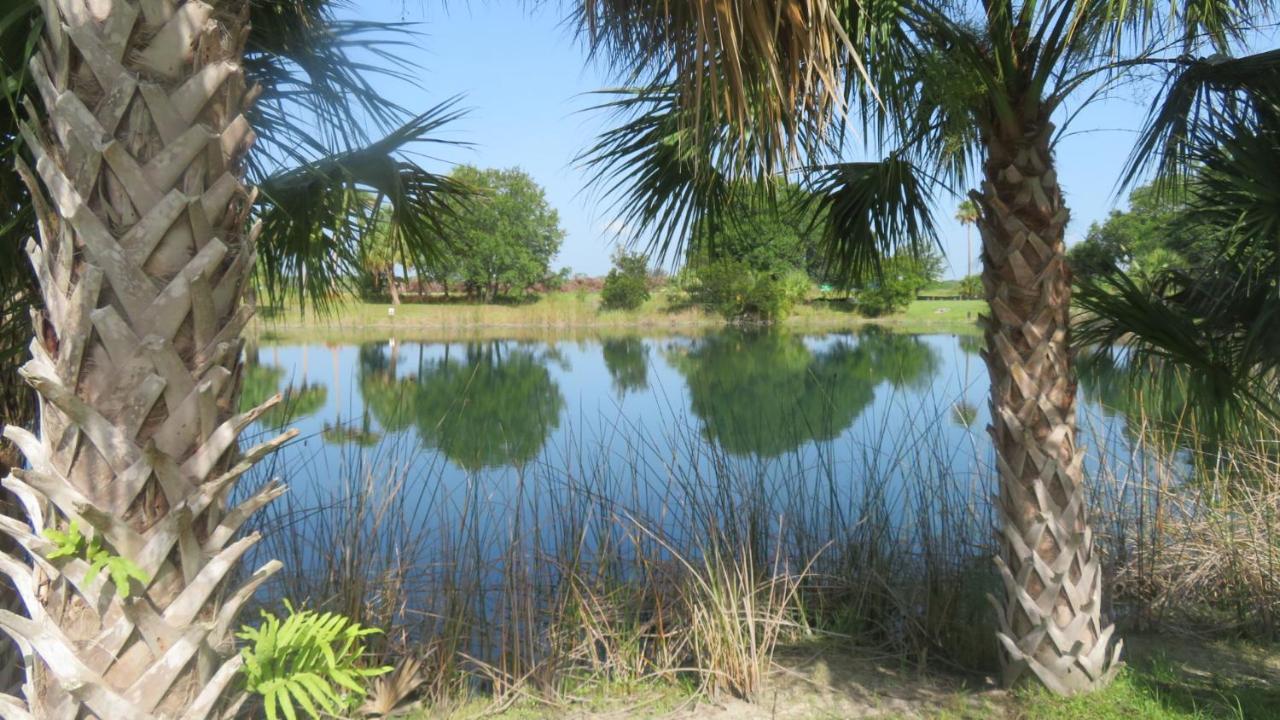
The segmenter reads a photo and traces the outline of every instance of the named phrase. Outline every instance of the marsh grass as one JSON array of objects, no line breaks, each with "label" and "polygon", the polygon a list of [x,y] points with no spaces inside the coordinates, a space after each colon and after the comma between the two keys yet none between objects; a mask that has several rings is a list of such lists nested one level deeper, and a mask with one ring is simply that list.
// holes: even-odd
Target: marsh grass
[{"label": "marsh grass", "polygon": [[[265,590],[264,604],[287,597],[388,631],[372,648],[379,663],[410,656],[420,659],[425,682],[415,697],[437,708],[482,696],[500,708],[517,703],[580,701],[606,689],[630,692],[657,685],[713,696],[758,697],[779,646],[812,637],[878,649],[912,664],[981,674],[996,669],[994,623],[986,595],[1000,591],[992,564],[994,517],[989,499],[994,491],[989,444],[976,430],[959,446],[942,430],[952,406],[940,400],[913,409],[899,427],[865,430],[839,454],[828,444],[774,458],[733,456],[706,440],[690,420],[674,417],[655,433],[618,418],[589,433],[570,432],[547,457],[500,474],[450,481],[436,452],[402,439],[344,450],[339,468],[304,462],[262,473],[316,477],[308,492],[290,494],[257,520],[267,539],[255,552],[284,560],[287,571]],[[1273,444],[1170,450],[1139,422],[1130,422],[1123,443],[1096,427],[1084,430],[1098,444],[1090,462],[1097,541],[1108,578],[1107,614],[1127,628],[1192,629],[1273,638],[1280,552],[1275,532],[1280,482]]]}]

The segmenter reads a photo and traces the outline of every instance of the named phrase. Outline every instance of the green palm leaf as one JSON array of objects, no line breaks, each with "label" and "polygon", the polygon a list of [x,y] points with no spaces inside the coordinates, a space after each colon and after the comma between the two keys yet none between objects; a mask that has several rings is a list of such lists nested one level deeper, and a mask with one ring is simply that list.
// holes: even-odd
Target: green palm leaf
[{"label": "green palm leaf", "polygon": [[278,300],[286,290],[293,289],[323,308],[336,290],[353,287],[362,270],[367,238],[379,217],[383,219],[395,253],[406,266],[425,267],[447,250],[446,225],[458,202],[472,196],[472,190],[445,174],[433,173],[404,158],[418,143],[447,143],[436,134],[460,116],[456,98],[440,104],[374,142],[325,157],[268,177],[261,182],[263,237],[270,238],[259,249],[260,277],[270,300]]},{"label": "green palm leaf", "polygon": [[833,164],[817,168],[810,178],[811,199],[809,203],[814,218],[821,218],[827,277],[834,283],[847,286],[860,279],[880,272],[881,259],[904,249],[917,256],[938,242],[929,190],[932,179],[907,160],[899,156],[891,156],[881,161]]}]

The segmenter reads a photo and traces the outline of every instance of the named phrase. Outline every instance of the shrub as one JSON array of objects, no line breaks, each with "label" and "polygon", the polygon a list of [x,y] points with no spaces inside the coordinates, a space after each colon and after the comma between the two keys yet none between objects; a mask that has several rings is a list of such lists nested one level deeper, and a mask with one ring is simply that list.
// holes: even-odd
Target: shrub
[{"label": "shrub", "polygon": [[614,256],[614,267],[605,278],[602,289],[602,310],[635,310],[650,298],[646,257],[640,254],[621,253]]},{"label": "shrub", "polygon": [[877,317],[904,310],[915,298],[917,292],[929,282],[930,272],[925,261],[904,254],[891,257],[882,263],[880,273],[860,286],[856,297],[859,309],[866,317]]},{"label": "shrub", "polygon": [[767,272],[754,270],[743,261],[725,258],[689,269],[692,276],[688,284],[690,294],[694,301],[716,311],[731,320],[750,320],[770,322],[785,318],[799,301],[803,300],[809,288],[809,280],[803,272],[796,270],[786,270],[779,272]]},{"label": "shrub", "polygon": [[979,275],[970,275],[965,277],[960,281],[958,289],[960,296],[965,299],[977,299],[982,297],[984,293],[984,289]]},{"label": "shrub", "polygon": [[858,292],[857,296],[858,310],[867,317],[878,317],[900,311],[906,308],[915,297],[915,290],[911,286],[896,279],[886,276],[883,280]]}]

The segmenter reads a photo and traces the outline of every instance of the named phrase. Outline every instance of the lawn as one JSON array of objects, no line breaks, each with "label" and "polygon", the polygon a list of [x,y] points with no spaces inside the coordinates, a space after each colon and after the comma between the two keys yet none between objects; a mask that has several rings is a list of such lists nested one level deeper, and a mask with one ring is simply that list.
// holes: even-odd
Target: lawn
[{"label": "lawn", "polygon": [[[599,293],[551,293],[526,303],[484,304],[461,302],[439,303],[405,303],[392,310],[391,305],[341,298],[330,307],[328,314],[302,313],[296,305],[261,308],[254,326],[260,334],[278,338],[358,339],[385,336],[390,333],[425,339],[480,335],[529,339],[559,335],[683,331],[715,328],[726,324],[722,317],[699,308],[675,305],[660,291],[636,311],[599,311]],[[877,324],[915,332],[976,332],[976,317],[986,305],[981,301],[915,301],[902,313],[873,319],[863,318],[846,302],[815,300],[797,307],[783,325],[802,330]]]}]

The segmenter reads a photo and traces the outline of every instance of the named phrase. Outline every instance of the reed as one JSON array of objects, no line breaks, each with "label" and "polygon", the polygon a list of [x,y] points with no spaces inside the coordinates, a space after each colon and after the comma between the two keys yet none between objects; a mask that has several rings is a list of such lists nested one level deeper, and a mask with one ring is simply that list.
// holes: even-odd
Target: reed
[{"label": "reed", "polygon": [[[622,416],[585,423],[525,467],[458,477],[433,451],[404,438],[343,452],[339,467],[327,467],[300,447],[289,449],[261,477],[285,473],[300,488],[259,521],[267,539],[257,552],[284,560],[288,571],[264,591],[264,604],[288,597],[389,631],[374,648],[380,663],[411,657],[421,661],[418,700],[439,708],[478,693],[500,704],[516,698],[571,699],[604,687],[633,690],[656,682],[710,695],[759,696],[778,646],[818,636],[881,649],[911,662],[978,672],[995,668],[994,625],[986,595],[995,591],[991,456],[984,434],[973,432],[958,446],[943,429],[952,405],[940,399],[913,408],[902,426],[871,428],[850,439],[852,454],[826,443],[770,458],[733,456],[703,437],[692,420],[674,415],[660,429],[632,427]],[[1096,419],[1081,432],[1094,445],[1089,462],[1099,547],[1106,558],[1109,613],[1126,628],[1163,627],[1274,636],[1280,561],[1276,527],[1280,480],[1274,444],[1259,440],[1230,447],[1171,450],[1138,422],[1125,425]]]}]

